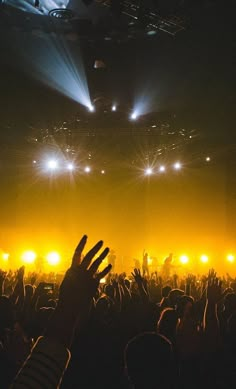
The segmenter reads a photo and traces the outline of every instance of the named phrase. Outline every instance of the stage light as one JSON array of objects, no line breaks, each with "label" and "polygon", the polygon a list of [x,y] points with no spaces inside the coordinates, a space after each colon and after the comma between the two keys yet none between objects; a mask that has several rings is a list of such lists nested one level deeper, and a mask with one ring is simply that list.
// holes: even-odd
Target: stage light
[{"label": "stage light", "polygon": [[182,166],[180,163],[181,162],[176,162],[174,165],[174,169],[176,170],[180,170]]},{"label": "stage light", "polygon": [[52,170],[56,170],[58,168],[58,164],[57,160],[52,160],[54,159],[50,160],[47,162],[47,165],[48,169]]},{"label": "stage light", "polygon": [[33,164],[36,164],[38,162],[35,160],[33,160]]},{"label": "stage light", "polygon": [[88,109],[90,112],[94,112],[95,111],[95,107],[93,105],[89,105],[88,108]]},{"label": "stage light", "polygon": [[230,254],[227,255],[227,260],[232,263],[234,262],[234,255]]},{"label": "stage light", "polygon": [[68,163],[67,165],[67,169],[70,171],[73,171],[74,169],[74,165],[72,163]]},{"label": "stage light", "polygon": [[84,170],[86,173],[90,173],[91,172],[91,168],[88,166],[87,165],[84,169]]},{"label": "stage light", "polygon": [[166,169],[165,166],[161,165],[163,166],[160,166],[159,171],[160,172],[165,172]]},{"label": "stage light", "polygon": [[22,259],[25,263],[30,264],[34,263],[34,262],[36,258],[36,253],[32,251],[25,251],[22,255]]},{"label": "stage light", "polygon": [[101,174],[105,175],[103,174],[105,174],[105,170],[101,170]]},{"label": "stage light", "polygon": [[211,158],[209,156],[207,157],[206,158],[206,162],[210,162]]},{"label": "stage light", "polygon": [[115,112],[117,109],[116,105],[113,105],[112,107],[112,111]]},{"label": "stage light", "polygon": [[101,278],[100,281],[101,284],[103,284],[107,281],[106,280],[105,278]]},{"label": "stage light", "polygon": [[152,175],[153,173],[153,169],[151,168],[146,168],[145,171],[145,175]]},{"label": "stage light", "polygon": [[151,259],[153,258],[148,257],[148,265],[152,265],[153,260]]},{"label": "stage light", "polygon": [[10,253],[4,253],[2,254],[2,258],[4,261],[8,261],[10,255],[8,254]]},{"label": "stage light", "polygon": [[207,263],[209,259],[207,255],[203,254],[204,255],[201,255],[200,259],[202,263]]},{"label": "stage light", "polygon": [[181,255],[180,257],[180,261],[182,264],[186,264],[190,261],[189,260],[188,256],[184,255]]},{"label": "stage light", "polygon": [[138,112],[133,112],[130,117],[132,120],[136,120],[138,116],[137,113]]},{"label": "stage light", "polygon": [[60,255],[56,252],[51,252],[49,253],[48,253],[46,257],[48,264],[53,266],[57,265],[60,261]]}]

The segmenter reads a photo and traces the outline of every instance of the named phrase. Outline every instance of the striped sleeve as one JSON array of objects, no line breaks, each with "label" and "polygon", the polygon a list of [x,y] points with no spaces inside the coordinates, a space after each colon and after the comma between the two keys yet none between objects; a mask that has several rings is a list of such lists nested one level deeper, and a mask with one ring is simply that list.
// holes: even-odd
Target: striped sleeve
[{"label": "striped sleeve", "polygon": [[30,355],[17,375],[10,389],[54,389],[59,388],[61,380],[70,360],[70,351],[66,347],[50,338],[44,337],[40,337],[33,348]]}]

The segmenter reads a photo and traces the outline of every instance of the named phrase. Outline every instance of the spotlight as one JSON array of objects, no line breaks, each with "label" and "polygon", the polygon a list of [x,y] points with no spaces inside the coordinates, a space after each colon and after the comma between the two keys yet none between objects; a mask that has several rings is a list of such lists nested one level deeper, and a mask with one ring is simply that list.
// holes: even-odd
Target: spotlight
[{"label": "spotlight", "polygon": [[133,120],[136,120],[138,115],[137,114],[136,112],[133,112],[130,117],[132,121]]},{"label": "spotlight", "polygon": [[32,251],[25,251],[22,255],[22,259],[25,263],[30,264],[34,263],[34,262],[36,258],[36,253]]},{"label": "spotlight", "polygon": [[46,258],[48,263],[48,264],[53,266],[57,265],[60,261],[60,255],[56,252],[52,252],[48,253],[48,254]]},{"label": "spotlight", "polygon": [[117,109],[116,105],[113,105],[111,110],[112,110],[114,113]]},{"label": "spotlight", "polygon": [[67,165],[67,169],[70,171],[73,171],[74,169],[74,165],[72,163],[68,163]]},{"label": "spotlight", "polygon": [[93,105],[89,105],[88,108],[88,109],[90,112],[94,112],[95,111],[95,107]]},{"label": "spotlight", "polygon": [[153,173],[153,169],[152,168],[148,168],[146,169],[145,170],[145,175],[152,175]]},{"label": "spotlight", "polygon": [[10,255],[8,254],[10,253],[4,253],[2,254],[2,258],[4,261],[8,261]]},{"label": "spotlight", "polygon": [[91,172],[91,168],[88,166],[87,165],[84,169],[84,170],[86,173],[90,173]]},{"label": "spotlight", "polygon": [[159,171],[160,172],[165,172],[166,169],[165,166],[161,165],[163,166],[160,166]]},{"label": "spotlight", "polygon": [[35,160],[33,160],[33,164],[36,164],[38,162]]},{"label": "spotlight", "polygon": [[227,260],[232,263],[234,262],[234,255],[230,254],[227,255]]},{"label": "spotlight", "polygon": [[183,255],[181,256],[180,257],[180,261],[182,264],[186,264],[190,261],[189,260],[188,256],[184,255]]},{"label": "spotlight", "polygon": [[176,162],[174,165],[174,169],[176,170],[180,170],[182,166],[181,165],[179,162]]},{"label": "spotlight", "polygon": [[101,170],[101,174],[105,175],[103,174],[105,174],[105,170]]},{"label": "spotlight", "polygon": [[200,259],[202,263],[207,263],[208,261],[208,256],[206,255],[201,255]]},{"label": "spotlight", "polygon": [[205,160],[207,161],[205,162],[210,162],[211,160],[212,159],[208,156],[208,158],[207,156]]},{"label": "spotlight", "polygon": [[48,169],[53,170],[57,169],[58,167],[58,162],[55,160],[49,160],[47,163],[47,165]]}]

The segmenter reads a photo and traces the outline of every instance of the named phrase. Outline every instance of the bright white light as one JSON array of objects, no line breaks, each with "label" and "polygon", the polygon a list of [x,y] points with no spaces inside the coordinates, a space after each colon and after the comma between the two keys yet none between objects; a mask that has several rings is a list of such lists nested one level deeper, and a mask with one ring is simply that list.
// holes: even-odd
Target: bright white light
[{"label": "bright white light", "polygon": [[8,261],[10,255],[8,254],[10,253],[4,253],[2,254],[2,258],[4,261]]},{"label": "bright white light", "polygon": [[188,256],[184,255],[183,255],[181,256],[180,257],[180,261],[182,264],[186,264],[190,261],[189,260]]},{"label": "bright white light", "polygon": [[234,262],[234,255],[230,254],[227,255],[227,260],[232,263]]},{"label": "bright white light", "polygon": [[136,120],[138,115],[137,114],[136,112],[133,112],[130,117],[132,120]]},{"label": "bright white light", "polygon": [[53,170],[57,169],[58,167],[58,162],[55,160],[49,160],[47,163],[47,165],[48,169]]},{"label": "bright white light", "polygon": [[74,169],[74,165],[72,163],[68,163],[67,168],[69,171],[73,171]]},{"label": "bright white light", "polygon": [[153,169],[152,168],[148,168],[146,169],[145,170],[145,175],[151,175],[153,173]]},{"label": "bright white light", "polygon": [[33,164],[36,164],[38,162],[35,160],[33,160]]},{"label": "bright white light", "polygon": [[101,170],[101,174],[105,175],[103,174],[105,174],[105,170]]},{"label": "bright white light", "polygon": [[112,107],[112,111],[115,112],[117,108],[116,105],[113,105]]},{"label": "bright white light", "polygon": [[165,172],[166,169],[164,165],[162,165],[161,167],[160,165],[159,172]]},{"label": "bright white light", "polygon": [[208,261],[208,256],[204,254],[202,255],[201,255],[200,259],[202,263],[207,263]]},{"label": "bright white light", "polygon": [[95,111],[95,107],[93,105],[89,105],[88,108],[88,109],[90,112],[94,112]]},{"label": "bright white light", "polygon": [[88,166],[87,165],[84,169],[84,170],[86,173],[90,173],[91,172],[91,168]]},{"label": "bright white light", "polygon": [[176,162],[174,165],[174,169],[176,170],[180,170],[182,166],[179,162]]},{"label": "bright white light", "polygon": [[46,258],[48,263],[48,264],[53,266],[58,264],[60,260],[60,255],[56,252],[52,252],[48,254]]},{"label": "bright white light", "polygon": [[209,156],[207,157],[206,158],[206,162],[210,162],[211,158]]},{"label": "bright white light", "polygon": [[22,259],[25,263],[30,264],[31,264],[35,261],[36,257],[36,253],[32,251],[27,251],[22,254]]}]

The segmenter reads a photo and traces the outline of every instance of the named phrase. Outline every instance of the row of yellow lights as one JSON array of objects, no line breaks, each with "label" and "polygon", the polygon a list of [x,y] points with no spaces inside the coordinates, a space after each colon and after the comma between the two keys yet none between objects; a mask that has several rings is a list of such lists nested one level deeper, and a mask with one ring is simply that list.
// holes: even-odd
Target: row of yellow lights
[{"label": "row of yellow lights", "polygon": [[[29,264],[33,264],[37,258],[37,254],[33,251],[26,251],[22,254],[21,258],[24,263]],[[58,265],[60,261],[60,257],[59,253],[55,252],[51,252],[46,255],[46,259],[49,265]],[[186,255],[181,255],[179,259],[182,264],[184,265],[189,263],[189,257]],[[210,258],[206,255],[204,254],[200,256],[200,261],[203,263],[208,263],[209,259]],[[233,263],[235,258],[233,254],[228,254],[226,258],[229,262]],[[2,260],[7,261],[8,261],[9,257],[9,253],[2,253]],[[152,263],[152,259],[150,257],[148,263],[150,264]]]},{"label": "row of yellow lights", "polygon": [[[22,261],[26,264],[33,264],[35,261],[37,257],[37,255],[34,251],[30,251],[30,250],[22,253],[21,257]],[[45,257],[49,265],[55,266],[53,265],[58,265],[60,261],[60,257],[59,253],[55,252],[50,252]],[[8,253],[2,253],[2,260],[3,260],[7,262],[9,260],[10,254]]]},{"label": "row of yellow lights", "polygon": [[[182,264],[184,265],[189,263],[189,257],[186,255],[181,255],[179,259]],[[208,263],[209,259],[210,258],[206,255],[204,254],[200,256],[200,261],[203,263]],[[234,259],[234,255],[230,254],[229,253],[226,257],[227,261],[231,262],[232,263],[233,263],[235,258]]]}]

